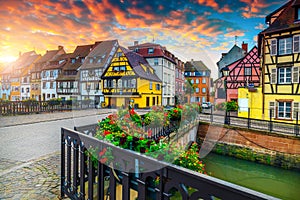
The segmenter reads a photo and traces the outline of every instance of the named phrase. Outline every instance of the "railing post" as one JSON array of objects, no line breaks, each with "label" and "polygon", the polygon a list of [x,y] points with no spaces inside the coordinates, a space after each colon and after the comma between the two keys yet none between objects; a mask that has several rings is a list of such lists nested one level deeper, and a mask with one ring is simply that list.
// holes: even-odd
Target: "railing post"
[{"label": "railing post", "polygon": [[250,128],[250,108],[248,106],[248,113],[247,126],[249,130]]},{"label": "railing post", "polygon": [[294,127],[294,131],[297,137],[299,134],[299,112],[296,112],[296,123]]},{"label": "railing post", "polygon": [[273,129],[272,118],[272,109],[270,109],[269,118],[269,130],[271,133]]},{"label": "railing post", "polygon": [[65,130],[61,129],[61,187],[60,185],[61,191],[61,197],[62,199],[65,195],[64,191],[65,177],[65,146],[64,131]]},{"label": "railing post", "polygon": [[210,109],[210,121],[212,124],[213,120],[213,106],[211,106]]}]

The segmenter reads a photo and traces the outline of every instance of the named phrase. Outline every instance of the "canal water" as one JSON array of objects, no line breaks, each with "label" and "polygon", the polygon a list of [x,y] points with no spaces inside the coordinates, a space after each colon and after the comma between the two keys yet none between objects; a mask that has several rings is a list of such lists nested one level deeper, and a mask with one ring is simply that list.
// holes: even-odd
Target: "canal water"
[{"label": "canal water", "polygon": [[249,188],[275,197],[286,200],[300,200],[300,171],[287,170],[279,168],[256,163],[235,158],[216,154],[210,152],[203,160],[206,165],[206,171],[212,176],[229,182]]}]

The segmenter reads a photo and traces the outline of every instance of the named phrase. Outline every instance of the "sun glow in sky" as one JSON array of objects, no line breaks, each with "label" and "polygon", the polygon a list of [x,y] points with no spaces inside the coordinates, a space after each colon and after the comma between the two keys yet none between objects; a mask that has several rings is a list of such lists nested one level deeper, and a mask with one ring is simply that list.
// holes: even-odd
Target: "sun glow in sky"
[{"label": "sun glow in sky", "polygon": [[[227,52],[236,43],[239,47],[243,41],[248,43],[250,49],[257,44],[255,36],[266,27],[264,17],[287,2],[286,0],[224,0],[153,0],[149,1],[141,0],[75,0],[65,1],[47,0],[43,1],[37,0],[18,0],[0,1],[0,62],[5,62],[18,57],[19,53],[34,50],[38,53],[44,55],[46,51],[56,49],[59,45],[64,46],[65,52],[72,52],[77,45],[91,44],[97,41],[112,39],[118,39],[120,44],[126,47],[133,45],[134,40],[140,43],[151,42],[159,43],[164,46],[178,57],[184,61],[192,59],[201,60],[216,74],[216,63],[220,58],[222,52]],[[238,36],[236,42],[234,37]]]}]

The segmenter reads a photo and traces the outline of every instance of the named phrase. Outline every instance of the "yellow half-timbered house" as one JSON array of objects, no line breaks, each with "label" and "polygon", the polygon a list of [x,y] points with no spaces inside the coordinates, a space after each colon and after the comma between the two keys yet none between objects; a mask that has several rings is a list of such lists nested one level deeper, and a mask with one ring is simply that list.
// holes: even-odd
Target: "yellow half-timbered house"
[{"label": "yellow half-timbered house", "polygon": [[294,122],[300,119],[300,85],[299,81],[300,61],[300,1],[294,0],[290,0],[290,1],[273,12],[266,17],[266,21],[269,27],[260,33],[258,42],[260,46],[261,54],[262,78],[262,116],[266,119],[272,118],[279,121]]},{"label": "yellow half-timbered house", "polygon": [[101,106],[114,107],[128,107],[129,104],[136,107],[141,108],[146,108],[150,107],[154,105],[161,105],[161,97],[162,93],[161,86],[161,81],[156,74],[154,70],[141,55],[129,50],[122,47],[119,47],[112,60],[108,68],[103,72],[102,79],[103,92],[105,99],[105,105]]}]

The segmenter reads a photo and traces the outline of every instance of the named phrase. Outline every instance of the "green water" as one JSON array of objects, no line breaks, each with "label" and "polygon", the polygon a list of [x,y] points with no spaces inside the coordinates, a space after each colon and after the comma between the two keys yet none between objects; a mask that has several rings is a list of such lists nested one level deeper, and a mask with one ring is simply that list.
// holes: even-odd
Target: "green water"
[{"label": "green water", "polygon": [[210,153],[207,157],[203,159],[206,165],[207,172],[211,173],[211,176],[242,186],[267,194],[278,198],[286,200],[300,200],[300,171],[287,170],[275,167],[260,164],[230,157]]}]

